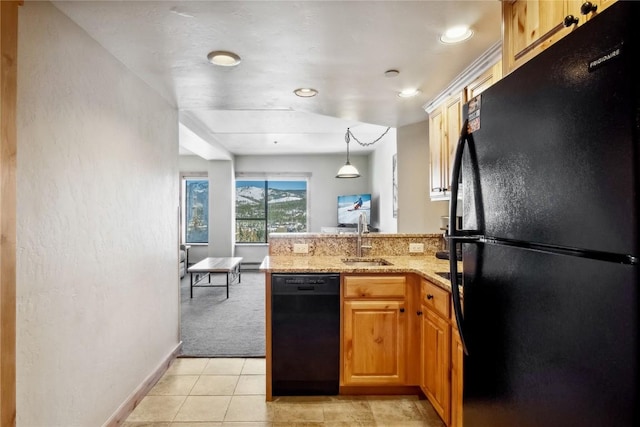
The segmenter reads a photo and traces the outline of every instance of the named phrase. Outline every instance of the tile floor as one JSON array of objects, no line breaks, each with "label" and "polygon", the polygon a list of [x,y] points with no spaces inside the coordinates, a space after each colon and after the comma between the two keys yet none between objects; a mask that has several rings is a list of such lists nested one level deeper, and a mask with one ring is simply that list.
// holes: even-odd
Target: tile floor
[{"label": "tile floor", "polygon": [[281,397],[271,402],[265,402],[265,358],[178,358],[124,423],[124,427],[215,427],[354,426],[370,426],[409,427],[414,426],[445,427],[429,403],[414,396],[300,397]]}]

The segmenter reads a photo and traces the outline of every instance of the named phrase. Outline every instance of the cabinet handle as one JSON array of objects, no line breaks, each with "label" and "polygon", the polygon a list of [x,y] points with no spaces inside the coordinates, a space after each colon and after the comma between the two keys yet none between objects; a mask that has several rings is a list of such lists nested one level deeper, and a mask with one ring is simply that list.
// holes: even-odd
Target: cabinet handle
[{"label": "cabinet handle", "polygon": [[572,15],[567,15],[564,19],[563,24],[565,27],[569,27],[573,25],[577,25],[579,23],[579,19],[575,17]]},{"label": "cabinet handle", "polygon": [[586,15],[590,13],[593,13],[597,11],[598,6],[588,1],[586,1],[586,2],[582,4],[580,10],[582,15]]},{"label": "cabinet handle", "polygon": [[433,299],[433,295],[432,294],[428,294],[427,297],[428,301],[429,300]]},{"label": "cabinet handle", "polygon": [[400,313],[404,313],[405,311],[405,309],[403,308],[401,308],[399,309]]},{"label": "cabinet handle", "polygon": [[417,311],[417,315],[420,316],[423,314],[422,311]]}]

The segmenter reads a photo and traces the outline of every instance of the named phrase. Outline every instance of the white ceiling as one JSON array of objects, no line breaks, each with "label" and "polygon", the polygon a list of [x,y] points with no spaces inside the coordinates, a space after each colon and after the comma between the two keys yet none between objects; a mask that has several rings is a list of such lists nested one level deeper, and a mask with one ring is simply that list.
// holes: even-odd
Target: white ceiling
[{"label": "white ceiling", "polygon": [[[344,135],[347,127],[363,142],[374,140],[389,126],[395,128],[428,119],[423,106],[434,98],[476,59],[501,39],[500,0],[398,1],[54,1],[55,5],[138,76],[180,110],[181,152],[195,152],[206,158],[228,158],[230,154],[277,154],[340,153],[345,151]],[[438,37],[447,27],[461,24],[470,25],[476,34],[469,41],[454,45],[441,44]],[[211,50],[230,50],[240,55],[243,61],[234,68],[216,67],[206,60]],[[315,98],[298,98],[292,91],[300,87],[313,87],[320,92]],[[421,89],[419,97],[406,99],[398,97],[397,92],[410,87]],[[385,77],[384,71],[394,68],[401,73],[395,78]],[[354,152],[374,149],[362,147],[352,142],[349,148]]]}]

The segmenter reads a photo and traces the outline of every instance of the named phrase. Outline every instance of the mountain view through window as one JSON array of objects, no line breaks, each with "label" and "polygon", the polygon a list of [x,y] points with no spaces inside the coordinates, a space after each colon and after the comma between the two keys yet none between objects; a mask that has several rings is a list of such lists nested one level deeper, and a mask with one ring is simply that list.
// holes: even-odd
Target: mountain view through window
[{"label": "mountain view through window", "polygon": [[236,243],[266,243],[268,239],[268,234],[272,232],[307,232],[307,180],[272,181],[266,180],[236,180]]},{"label": "mountain view through window", "polygon": [[209,201],[209,184],[207,179],[201,179],[187,178],[185,181],[185,220],[184,224],[185,230],[185,243],[208,243]]}]

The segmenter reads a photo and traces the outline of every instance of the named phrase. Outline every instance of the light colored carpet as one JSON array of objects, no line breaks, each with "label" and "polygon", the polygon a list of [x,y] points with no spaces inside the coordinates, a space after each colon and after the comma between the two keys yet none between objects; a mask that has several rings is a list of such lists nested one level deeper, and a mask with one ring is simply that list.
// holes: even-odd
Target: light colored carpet
[{"label": "light colored carpet", "polygon": [[[226,299],[226,287],[206,288],[194,288],[192,299],[189,295],[190,274],[188,272],[181,281],[181,340],[183,341],[182,356],[199,357],[265,357],[265,284],[264,273],[256,271],[242,271],[241,283],[233,282],[229,287],[229,299]],[[226,276],[222,274],[212,275],[212,284],[225,284]]]}]

